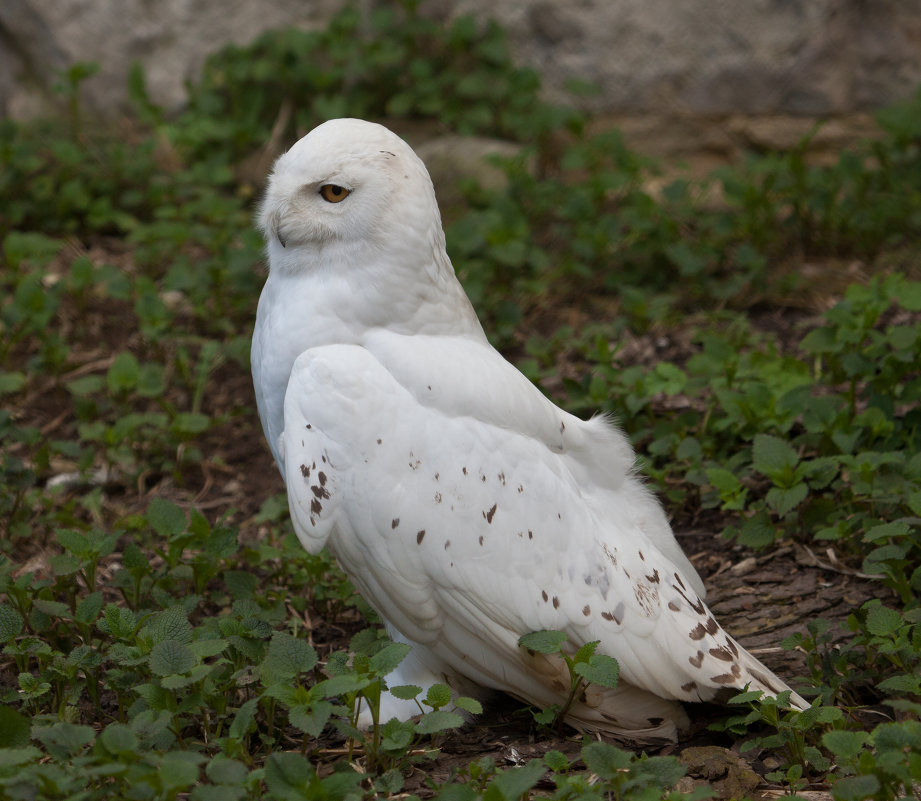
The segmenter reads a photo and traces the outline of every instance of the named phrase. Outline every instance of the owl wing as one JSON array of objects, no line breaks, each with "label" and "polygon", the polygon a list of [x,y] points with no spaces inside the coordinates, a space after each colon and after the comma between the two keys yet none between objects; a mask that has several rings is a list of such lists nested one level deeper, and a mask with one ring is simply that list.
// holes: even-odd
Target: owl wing
[{"label": "owl wing", "polygon": [[[632,473],[632,454],[621,435],[599,418],[585,423],[556,408],[492,349],[479,343],[441,338],[436,350],[426,337],[382,338],[369,339],[368,346],[332,345],[307,350],[296,361],[286,392],[283,445],[289,500],[297,534],[310,551],[327,542],[364,598],[409,640],[422,644],[465,677],[540,704],[561,703],[569,682],[562,661],[526,652],[516,644],[521,635],[544,628],[564,631],[572,648],[598,639],[600,651],[619,660],[623,693],[633,689],[647,719],[663,717],[649,694],[669,699],[706,700],[725,688],[757,687],[773,694],[787,687],[721,630],[694,588],[699,579],[662,550],[661,510]],[[586,699],[587,706],[606,707],[613,700],[604,694]],[[624,697],[615,704],[617,725],[625,726]]]}]

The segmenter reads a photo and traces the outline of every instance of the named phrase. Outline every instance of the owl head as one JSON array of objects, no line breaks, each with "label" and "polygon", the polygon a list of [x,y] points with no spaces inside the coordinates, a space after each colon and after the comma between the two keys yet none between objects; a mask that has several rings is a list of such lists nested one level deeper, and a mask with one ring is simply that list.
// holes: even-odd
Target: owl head
[{"label": "owl head", "polygon": [[272,249],[320,251],[345,242],[356,248],[382,249],[401,243],[404,237],[433,236],[441,233],[441,223],[432,182],[423,163],[402,139],[381,125],[357,119],[335,119],[322,124],[303,137],[275,163],[259,215],[259,224],[265,235],[272,259]]}]

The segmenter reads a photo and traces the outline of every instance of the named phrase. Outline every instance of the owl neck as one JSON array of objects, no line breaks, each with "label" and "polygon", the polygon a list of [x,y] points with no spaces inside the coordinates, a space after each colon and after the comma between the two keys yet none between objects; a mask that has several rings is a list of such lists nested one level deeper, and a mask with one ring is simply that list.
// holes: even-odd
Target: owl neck
[{"label": "owl neck", "polygon": [[455,275],[449,259],[443,248],[430,240],[426,249],[409,248],[409,252],[431,254],[424,259],[412,260],[392,257],[371,244],[331,242],[322,247],[304,246],[282,248],[276,241],[269,244],[270,275],[265,291],[273,295],[273,302],[284,306],[311,331],[303,348],[335,343],[360,344],[361,334],[369,329],[381,327],[398,333],[485,337],[475,313]]}]

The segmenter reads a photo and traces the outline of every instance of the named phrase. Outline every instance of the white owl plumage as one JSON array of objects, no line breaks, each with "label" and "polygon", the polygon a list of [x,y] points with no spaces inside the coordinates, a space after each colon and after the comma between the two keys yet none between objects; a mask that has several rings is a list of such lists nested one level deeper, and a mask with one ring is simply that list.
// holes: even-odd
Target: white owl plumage
[{"label": "white owl plumage", "polygon": [[[489,344],[447,256],[435,194],[426,168],[407,144],[383,126],[352,118],[325,122],[298,142],[275,163],[260,215],[271,270],[260,298],[252,348],[252,366],[258,409],[269,444],[285,480],[295,532],[308,552],[328,546],[360,593],[381,615],[391,636],[414,645],[390,684],[448,684],[469,694],[474,686],[503,690],[531,704],[546,706],[564,701],[570,684],[563,660],[528,653],[516,643],[526,633],[544,629],[563,630],[573,648],[593,640],[620,664],[620,684],[615,690],[591,687],[566,717],[573,726],[643,742],[672,738],[688,720],[678,701],[711,700],[721,691],[749,686],[773,695],[788,687],[720,628],[705,605],[703,583],[675,540],[661,507],[634,473],[634,453],[624,434],[600,416],[585,422],[556,407]],[[385,695],[380,718],[408,718],[419,711],[414,703]]]}]

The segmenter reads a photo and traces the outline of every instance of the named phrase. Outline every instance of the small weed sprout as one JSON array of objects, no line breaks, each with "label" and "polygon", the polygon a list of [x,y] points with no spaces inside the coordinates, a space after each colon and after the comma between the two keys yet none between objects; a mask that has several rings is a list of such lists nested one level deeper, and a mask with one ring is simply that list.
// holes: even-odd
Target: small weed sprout
[{"label": "small weed sprout", "polygon": [[595,653],[600,641],[587,642],[570,655],[564,647],[567,637],[562,631],[544,630],[530,633],[519,638],[518,645],[532,654],[539,654],[561,658],[565,663],[569,676],[569,688],[567,696],[563,703],[535,713],[534,718],[538,724],[560,728],[571,705],[578,701],[587,685],[591,684],[614,689],[617,685],[619,674],[619,667],[615,659],[607,655]]}]

